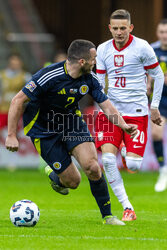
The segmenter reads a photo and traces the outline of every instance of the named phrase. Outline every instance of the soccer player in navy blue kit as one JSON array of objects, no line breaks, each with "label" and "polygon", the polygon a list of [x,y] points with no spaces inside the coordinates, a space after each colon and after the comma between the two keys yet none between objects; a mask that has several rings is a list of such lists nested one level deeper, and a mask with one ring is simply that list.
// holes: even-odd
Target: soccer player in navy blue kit
[{"label": "soccer player in navy blue kit", "polygon": [[[152,136],[153,140],[153,145],[156,156],[160,167],[159,170],[159,176],[157,181],[155,185],[155,191],[157,192],[161,192],[167,189],[167,165],[165,165],[164,158],[163,138],[164,128],[165,130],[165,125],[167,122],[167,19],[162,19],[164,20],[161,20],[157,27],[157,36],[159,40],[159,41],[156,42],[151,44],[153,48],[158,59],[160,65],[164,74],[164,83],[162,95],[159,107],[159,109],[161,116],[162,122],[161,126],[157,126],[156,124],[151,123]],[[149,76],[149,80],[148,83],[150,87],[151,85],[151,80]]]},{"label": "soccer player in navy blue kit", "polygon": [[94,143],[86,124],[83,119],[80,112],[78,102],[88,92],[99,105],[110,121],[116,124],[133,137],[137,131],[136,125],[127,125],[116,109],[111,103],[103,92],[102,88],[96,76],[92,71],[93,67],[96,62],[96,51],[95,46],[92,42],[85,40],[74,40],[68,49],[67,60],[59,63],[54,64],[42,69],[32,76],[32,78],[18,94],[13,99],[9,110],[8,121],[8,135],[6,139],[6,148],[11,151],[17,151],[19,147],[19,143],[17,137],[17,125],[20,117],[23,111],[24,103],[28,102],[23,114],[24,126],[24,131],[27,136],[30,136],[33,143],[39,153],[49,166],[49,176],[51,180],[51,184],[54,190],[62,194],[68,194],[68,188],[76,189],[79,184],[81,177],[77,168],[71,160],[71,154],[76,158],[89,180],[91,191],[99,207],[103,220],[103,224],[125,225],[114,216],[112,216],[111,210],[110,199],[106,182],[97,160],[97,155]]}]

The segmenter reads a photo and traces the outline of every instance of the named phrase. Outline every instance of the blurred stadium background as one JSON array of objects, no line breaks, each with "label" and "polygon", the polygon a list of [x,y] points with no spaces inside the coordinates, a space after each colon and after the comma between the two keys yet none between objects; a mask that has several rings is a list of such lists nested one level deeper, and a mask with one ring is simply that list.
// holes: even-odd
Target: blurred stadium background
[{"label": "blurred stadium background", "polygon": [[[147,40],[150,43],[156,41],[156,37],[155,32],[157,23],[163,18],[167,18],[167,1],[163,0],[142,0],[138,1],[130,0],[86,0],[82,1],[74,0],[50,0],[46,1],[42,0],[0,0],[0,71],[6,67],[10,55],[16,53],[20,55],[23,61],[25,69],[32,74],[42,67],[47,62],[52,62],[54,57],[60,50],[65,52],[72,40],[79,38],[91,40],[96,46],[100,43],[110,38],[110,34],[108,28],[109,16],[115,9],[124,8],[131,12],[132,22],[135,27],[133,34]],[[6,128],[0,131],[0,167],[7,167],[12,169],[15,167],[26,167],[37,168],[39,165],[39,158],[31,143],[28,138],[24,136],[21,124],[18,133],[21,145],[18,153],[11,153],[5,150],[4,143],[7,132]],[[150,132],[142,170],[154,170],[158,168],[157,162],[152,150]],[[81,104],[83,111],[87,104],[92,105],[92,100],[88,99],[84,99]],[[166,154],[167,156],[167,133],[164,138]],[[121,165],[120,158],[118,163]],[[1,97],[1,89],[0,91],[0,99]]]}]

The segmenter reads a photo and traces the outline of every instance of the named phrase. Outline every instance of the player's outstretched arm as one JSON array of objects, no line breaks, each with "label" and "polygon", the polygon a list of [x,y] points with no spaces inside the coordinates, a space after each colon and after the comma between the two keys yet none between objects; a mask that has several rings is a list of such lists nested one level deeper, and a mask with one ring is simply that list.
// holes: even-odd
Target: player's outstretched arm
[{"label": "player's outstretched arm", "polygon": [[137,125],[131,124],[127,124],[124,120],[120,115],[118,111],[112,104],[108,98],[107,100],[101,103],[99,103],[100,108],[102,109],[105,115],[106,115],[110,122],[111,122],[119,127],[125,131],[126,133],[131,134],[131,137],[134,137],[136,135],[137,131]]},{"label": "player's outstretched arm", "polygon": [[29,101],[29,98],[24,94],[22,90],[12,99],[8,114],[8,135],[6,139],[5,145],[8,150],[13,152],[18,150],[19,146],[19,143],[17,137],[17,128],[19,120],[23,112],[23,106],[26,101]]}]

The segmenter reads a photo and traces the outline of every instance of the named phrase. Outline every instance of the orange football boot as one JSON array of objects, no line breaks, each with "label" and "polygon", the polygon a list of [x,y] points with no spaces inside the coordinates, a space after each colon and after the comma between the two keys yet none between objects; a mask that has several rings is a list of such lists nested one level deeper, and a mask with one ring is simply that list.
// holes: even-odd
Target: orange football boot
[{"label": "orange football boot", "polygon": [[136,220],[136,216],[135,211],[130,210],[132,209],[126,208],[123,213],[122,221],[131,221]]}]

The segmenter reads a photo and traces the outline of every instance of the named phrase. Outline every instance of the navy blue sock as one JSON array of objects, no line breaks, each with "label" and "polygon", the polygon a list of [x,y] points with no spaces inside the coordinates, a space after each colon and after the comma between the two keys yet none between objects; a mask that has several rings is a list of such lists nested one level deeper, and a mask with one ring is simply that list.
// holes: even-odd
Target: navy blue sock
[{"label": "navy blue sock", "polygon": [[52,171],[49,176],[50,179],[57,184],[62,187],[66,187],[60,182],[60,180],[57,174],[53,171]]},{"label": "navy blue sock", "polygon": [[163,144],[162,140],[158,141],[153,141],[154,150],[159,164],[161,168],[163,165],[164,167],[164,159],[163,148]]},{"label": "navy blue sock", "polygon": [[102,173],[102,177],[97,181],[95,181],[89,180],[91,191],[98,205],[103,218],[108,215],[112,215],[111,210],[111,205],[110,198],[106,181],[103,174]]}]

